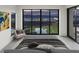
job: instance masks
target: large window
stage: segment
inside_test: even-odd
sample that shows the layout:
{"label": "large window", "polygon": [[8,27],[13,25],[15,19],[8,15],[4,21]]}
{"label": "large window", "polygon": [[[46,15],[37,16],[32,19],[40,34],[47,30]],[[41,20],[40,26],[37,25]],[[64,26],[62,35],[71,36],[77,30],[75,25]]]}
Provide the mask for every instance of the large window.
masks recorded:
{"label": "large window", "polygon": [[33,34],[36,35],[45,34],[49,35],[54,34],[59,34],[59,10],[57,9],[23,9],[23,30],[24,28],[26,30],[26,34],[31,34],[29,35]]}

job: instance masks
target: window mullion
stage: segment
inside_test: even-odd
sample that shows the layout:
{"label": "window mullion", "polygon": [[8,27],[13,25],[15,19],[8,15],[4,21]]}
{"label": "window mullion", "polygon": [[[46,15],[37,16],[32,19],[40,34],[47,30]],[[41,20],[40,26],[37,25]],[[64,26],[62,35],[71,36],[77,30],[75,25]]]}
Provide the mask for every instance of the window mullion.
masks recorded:
{"label": "window mullion", "polygon": [[40,34],[42,34],[41,31],[42,33],[41,27],[42,29],[42,24],[41,26],[42,22],[42,10],[40,8]]}
{"label": "window mullion", "polygon": [[49,11],[49,36],[50,34],[50,19],[51,21],[50,14],[50,8]]}
{"label": "window mullion", "polygon": [[32,33],[32,18],[33,20],[32,15],[32,8],[31,11],[31,35]]}

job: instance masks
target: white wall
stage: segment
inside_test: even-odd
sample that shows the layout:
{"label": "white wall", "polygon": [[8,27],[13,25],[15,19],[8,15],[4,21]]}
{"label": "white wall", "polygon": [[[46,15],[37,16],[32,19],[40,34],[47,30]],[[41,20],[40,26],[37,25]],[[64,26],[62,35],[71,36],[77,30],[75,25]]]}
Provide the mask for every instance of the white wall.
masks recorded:
{"label": "white wall", "polygon": [[62,8],[60,10],[59,18],[60,16],[59,21],[59,31],[60,29],[59,34],[61,36],[66,36],[67,34],[67,10],[64,5],[63,7],[62,5]]}
{"label": "white wall", "polygon": [[[16,20],[17,24],[17,28],[16,26],[17,29],[22,29],[22,9],[59,9],[59,35],[64,36],[68,35],[67,34],[67,23],[66,25],[67,21],[67,17],[66,19],[67,15],[67,12],[65,11],[67,11],[65,7],[67,6],[61,5],[21,5],[19,6],[15,6],[18,8],[16,9],[17,15],[17,22]],[[42,36],[43,36],[43,35],[42,34]]]}
{"label": "white wall", "polygon": [[[10,41],[12,41],[10,38],[11,33],[10,28],[9,29],[2,31],[0,31],[0,50],[4,48]],[[15,12],[15,7],[14,6],[10,6],[6,5],[7,6],[3,5],[0,5],[0,11],[7,12],[9,12],[11,15],[11,12]],[[11,22],[11,16],[10,18],[10,24]],[[11,28],[11,25],[10,26]]]}

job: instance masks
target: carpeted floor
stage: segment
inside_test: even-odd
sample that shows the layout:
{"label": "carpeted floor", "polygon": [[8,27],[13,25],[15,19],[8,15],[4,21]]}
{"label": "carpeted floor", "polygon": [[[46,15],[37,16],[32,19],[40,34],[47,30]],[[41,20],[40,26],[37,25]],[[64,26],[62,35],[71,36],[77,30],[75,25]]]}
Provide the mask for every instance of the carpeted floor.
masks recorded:
{"label": "carpeted floor", "polygon": [[64,45],[65,44],[60,41],[61,40],[55,39],[26,39],[22,41],[16,48],[17,49],[19,49],[23,47],[27,47],[27,45],[33,42],[36,42],[40,44],[48,44],[52,45],[57,48],[57,47],[61,47],[66,49],[68,48]]}

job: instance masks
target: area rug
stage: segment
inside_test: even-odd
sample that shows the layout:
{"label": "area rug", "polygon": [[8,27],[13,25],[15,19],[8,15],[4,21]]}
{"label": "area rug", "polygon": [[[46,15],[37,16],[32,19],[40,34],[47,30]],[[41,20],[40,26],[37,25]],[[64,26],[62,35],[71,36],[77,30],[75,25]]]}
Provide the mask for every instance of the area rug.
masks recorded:
{"label": "area rug", "polygon": [[33,42],[36,42],[40,44],[48,44],[52,45],[56,48],[61,49],[68,49],[65,45],[64,43],[57,39],[25,39],[15,48],[17,49],[24,48],[22,47],[27,47],[28,45],[29,44]]}

